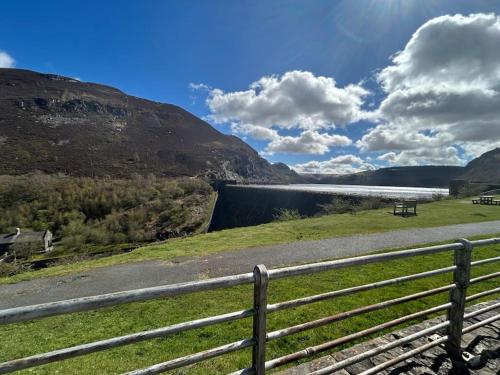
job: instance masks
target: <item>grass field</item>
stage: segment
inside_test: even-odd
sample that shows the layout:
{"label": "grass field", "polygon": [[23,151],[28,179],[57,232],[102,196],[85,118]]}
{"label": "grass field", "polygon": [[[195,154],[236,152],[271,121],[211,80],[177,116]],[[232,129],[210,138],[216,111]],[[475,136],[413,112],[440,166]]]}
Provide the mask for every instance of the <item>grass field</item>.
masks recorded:
{"label": "grass field", "polygon": [[470,199],[460,200],[448,199],[431,203],[419,204],[418,209],[418,216],[403,218],[399,216],[393,216],[389,208],[359,212],[355,214],[340,214],[283,222],[277,222],[251,227],[238,228],[199,235],[187,238],[171,240],[167,242],[143,247],[128,253],[103,258],[56,266],[32,272],[27,272],[10,277],[0,278],[0,283],[11,283],[41,277],[59,275],[87,270],[93,268],[116,264],[138,261],[156,259],[167,260],[181,256],[198,256],[225,251],[250,247],[286,243],[303,240],[316,240],[325,238],[412,228],[418,228],[485,221],[500,220],[500,206],[472,205]]}
{"label": "grass field", "polygon": [[[129,304],[103,310],[47,318],[36,321],[0,326],[0,361],[12,359],[78,344],[159,327],[198,318],[250,308],[252,299],[251,285],[161,300]],[[252,322],[249,318],[238,321],[153,340],[40,367],[22,373],[39,374],[114,374],[146,366],[252,336]],[[273,303],[390,278],[452,265],[452,252],[427,256],[411,258],[279,280],[271,281],[269,288],[269,303]],[[451,274],[447,274],[339,298],[270,314],[268,324],[269,331],[308,321],[365,305],[371,304],[451,283]],[[420,310],[447,302],[447,293],[438,295],[355,317],[320,328],[293,335],[269,343],[268,359],[280,356]],[[251,356],[250,349],[214,359],[181,371],[173,372],[177,374],[210,374],[227,373],[249,365]],[[500,256],[500,245],[474,249],[473,260]],[[497,271],[499,266],[494,263],[473,268],[473,277]],[[473,286],[469,291],[470,294],[498,286],[498,280],[493,279]]]}

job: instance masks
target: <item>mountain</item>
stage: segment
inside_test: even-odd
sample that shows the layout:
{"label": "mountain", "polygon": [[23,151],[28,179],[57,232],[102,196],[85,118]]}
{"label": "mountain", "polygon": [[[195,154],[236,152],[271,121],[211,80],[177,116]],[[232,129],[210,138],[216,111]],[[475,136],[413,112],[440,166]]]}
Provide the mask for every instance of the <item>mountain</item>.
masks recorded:
{"label": "mountain", "polygon": [[469,162],[460,178],[465,180],[479,182],[500,183],[500,148],[492,150]]}
{"label": "mountain", "polygon": [[345,175],[311,174],[307,174],[301,175],[310,183],[333,184],[369,185],[388,186],[440,187],[448,187],[451,180],[466,180],[472,182],[500,183],[500,147],[488,152],[469,162],[465,167],[455,166],[420,166],[400,167],[382,168],[377,170]]}
{"label": "mountain", "polygon": [[463,167],[449,166],[415,166],[413,167],[399,167],[383,168],[372,171],[368,171],[346,175],[308,175],[309,181],[313,183],[334,184],[361,185],[396,186],[435,187],[448,187],[449,182],[462,174],[464,169]]}
{"label": "mountain", "polygon": [[270,164],[254,150],[237,137],[220,133],[207,123],[179,107],[130,96],[113,87],[84,82],[61,76],[16,69],[0,69],[0,174],[23,174],[35,171],[82,176],[103,176],[126,177],[133,174],[167,176],[199,176],[212,179],[258,182],[290,182],[300,177],[285,166]]}

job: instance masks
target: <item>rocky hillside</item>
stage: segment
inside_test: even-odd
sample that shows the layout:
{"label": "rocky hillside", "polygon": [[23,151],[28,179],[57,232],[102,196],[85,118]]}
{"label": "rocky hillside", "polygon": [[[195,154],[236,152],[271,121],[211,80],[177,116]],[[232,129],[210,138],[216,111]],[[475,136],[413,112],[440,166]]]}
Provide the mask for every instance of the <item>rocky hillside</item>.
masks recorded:
{"label": "rocky hillside", "polygon": [[126,177],[133,174],[165,176],[199,176],[216,179],[257,182],[291,182],[299,176],[282,165],[275,166],[260,157],[258,153],[237,137],[222,134],[205,122],[177,106],[154,102],[127,95],[115,88],[91,83],[86,83],[60,76],[15,69],[0,69],[0,174],[23,174],[39,170],[48,173],[61,173],[78,176],[103,176]]}
{"label": "rocky hillside", "polygon": [[484,182],[500,183],[500,147],[485,153],[479,157],[471,161],[465,168],[465,173],[461,174],[461,178],[469,181]]}

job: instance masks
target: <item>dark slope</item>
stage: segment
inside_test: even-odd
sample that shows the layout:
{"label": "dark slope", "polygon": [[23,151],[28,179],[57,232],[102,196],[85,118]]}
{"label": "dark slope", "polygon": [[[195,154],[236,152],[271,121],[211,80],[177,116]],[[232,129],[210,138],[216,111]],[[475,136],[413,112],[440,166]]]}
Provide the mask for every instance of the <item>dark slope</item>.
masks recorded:
{"label": "dark slope", "polygon": [[484,182],[500,183],[500,147],[485,153],[479,157],[471,161],[465,168],[465,173],[461,174],[461,178],[469,181]]}
{"label": "dark slope", "polygon": [[389,186],[441,187],[448,187],[450,181],[457,179],[461,179],[473,182],[500,183],[500,148],[497,148],[482,155],[468,163],[466,167],[450,166],[423,166],[382,168],[374,171],[368,171],[354,174],[344,175],[302,175],[311,183],[334,184],[370,185]]}
{"label": "dark slope", "polygon": [[38,170],[48,173],[62,173],[81,176],[116,176],[125,177],[135,173],[146,175],[150,173],[162,176],[202,176],[214,179],[261,182],[286,182],[299,177],[289,170],[284,171],[282,166],[273,166],[258,155],[256,151],[236,137],[222,134],[205,122],[177,106],[154,102],[127,95],[117,89],[99,84],[83,83],[76,80],[59,76],[15,69],[0,69],[0,174],[22,174]]}
{"label": "dark slope", "polygon": [[426,187],[447,187],[450,181],[457,178],[464,171],[464,167],[448,166],[420,166],[416,167],[401,167],[383,168],[373,171],[369,171],[347,175],[319,175],[309,176],[312,182],[328,184],[374,185],[381,186],[403,186]]}

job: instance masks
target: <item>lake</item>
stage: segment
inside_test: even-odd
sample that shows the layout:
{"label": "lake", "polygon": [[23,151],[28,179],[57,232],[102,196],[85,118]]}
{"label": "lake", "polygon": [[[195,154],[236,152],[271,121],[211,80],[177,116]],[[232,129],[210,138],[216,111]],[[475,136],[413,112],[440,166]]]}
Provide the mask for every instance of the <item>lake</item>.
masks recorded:
{"label": "lake", "polygon": [[325,193],[361,196],[370,196],[400,199],[417,199],[432,200],[436,195],[449,196],[449,190],[441,188],[404,187],[386,186],[347,185],[312,184],[291,184],[289,185],[245,185],[245,187],[260,189],[267,189],[291,191],[299,191]]}

